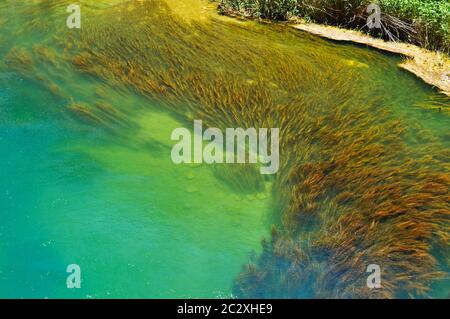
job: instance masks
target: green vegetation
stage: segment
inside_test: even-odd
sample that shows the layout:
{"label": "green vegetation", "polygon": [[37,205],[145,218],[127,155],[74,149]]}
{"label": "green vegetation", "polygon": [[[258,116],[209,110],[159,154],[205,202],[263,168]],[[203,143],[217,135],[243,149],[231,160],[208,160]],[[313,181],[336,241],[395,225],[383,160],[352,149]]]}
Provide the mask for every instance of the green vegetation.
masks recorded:
{"label": "green vegetation", "polygon": [[381,10],[382,29],[370,30],[371,34],[392,40],[401,40],[416,44],[429,49],[450,53],[450,1],[446,0],[314,0],[221,0],[219,10],[223,13],[230,13],[276,20],[286,20],[297,17],[303,18],[309,21],[358,29],[369,31],[366,25],[368,14],[366,10],[369,3],[379,3]]}

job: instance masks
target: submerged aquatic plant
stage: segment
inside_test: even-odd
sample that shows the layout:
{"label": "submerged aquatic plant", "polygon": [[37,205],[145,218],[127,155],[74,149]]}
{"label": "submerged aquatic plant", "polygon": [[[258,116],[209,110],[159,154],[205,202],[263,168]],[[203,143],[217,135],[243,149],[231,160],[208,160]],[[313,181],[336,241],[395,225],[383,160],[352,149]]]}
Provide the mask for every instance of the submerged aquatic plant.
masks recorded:
{"label": "submerged aquatic plant", "polygon": [[[280,171],[272,180],[273,194],[278,203],[277,220],[271,239],[263,243],[263,253],[243,270],[235,285],[235,294],[240,297],[422,297],[432,293],[431,284],[442,277],[447,265],[449,234],[449,153],[437,139],[423,130],[419,132],[426,141],[418,147],[408,143],[412,133],[409,123],[390,109],[393,102],[383,95],[385,87],[372,79],[390,67],[385,58],[373,52],[351,47],[338,47],[279,26],[249,25],[212,16],[205,20],[187,20],[171,11],[165,1],[129,2],[108,8],[100,15],[93,13],[84,19],[78,42],[68,48],[66,42],[57,39],[64,51],[60,54],[65,63],[71,63],[81,74],[100,77],[119,91],[135,90],[185,120],[202,119],[205,125],[223,129],[227,127],[280,127]],[[254,192],[260,191],[264,183],[257,171],[243,168],[221,168],[217,176],[235,188],[239,185]],[[120,119],[121,113],[103,104],[88,107],[79,103],[69,103],[69,110],[100,123]],[[372,263],[381,264],[383,271],[382,289],[370,290],[365,283],[365,267]],[[10,55],[26,72],[32,62],[27,53],[14,49]],[[53,62],[52,53],[41,49],[34,53]],[[382,68],[369,72],[363,67],[368,63],[378,63]]]}

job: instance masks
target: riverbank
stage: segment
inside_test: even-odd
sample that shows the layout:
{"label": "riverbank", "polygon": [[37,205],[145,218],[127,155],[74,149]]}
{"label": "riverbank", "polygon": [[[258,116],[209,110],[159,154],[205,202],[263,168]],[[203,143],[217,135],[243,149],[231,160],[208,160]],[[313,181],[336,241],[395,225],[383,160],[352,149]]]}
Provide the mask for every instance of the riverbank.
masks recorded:
{"label": "riverbank", "polygon": [[448,96],[450,96],[450,58],[446,55],[442,53],[430,51],[419,47],[415,45],[399,42],[388,42],[381,39],[375,38],[358,31],[345,29],[332,26],[321,25],[313,23],[292,23],[291,26],[295,28],[318,36],[336,41],[352,42],[365,45],[388,52],[399,54],[405,57],[404,61],[398,66],[414,74],[430,85],[435,87]]}
{"label": "riverbank", "polygon": [[368,16],[366,8],[369,2],[362,0],[357,0],[345,4],[340,2],[330,3],[325,0],[312,6],[306,1],[301,2],[293,0],[282,2],[258,2],[251,0],[222,0],[218,5],[218,11],[224,15],[271,22],[282,21],[298,29],[327,39],[357,43],[393,53],[402,55],[405,59],[399,66],[403,69],[413,73],[428,84],[433,86],[446,95],[450,97],[450,75],[449,36],[446,26],[449,22],[448,5],[445,1],[427,2],[409,2],[386,0],[380,2],[382,31],[365,33],[360,31],[366,27]]}
{"label": "riverbank", "polygon": [[[400,55],[404,57],[403,62],[399,64],[399,67],[412,73],[422,80],[426,83],[436,88],[445,95],[450,96],[450,57],[444,53],[431,51],[412,44],[401,42],[392,42],[370,36],[359,31],[346,29],[334,26],[323,25],[314,23],[308,23],[298,19],[287,22],[278,22],[263,20],[268,23],[275,23],[284,24],[294,28],[317,36],[335,41],[350,42],[361,44],[384,51]],[[226,16],[244,20],[255,20],[255,18],[243,16],[234,12],[228,12]]]}
{"label": "riverbank", "polygon": [[[303,19],[308,22],[312,22],[324,25],[337,26],[352,30],[362,30],[373,36],[392,41],[400,41],[417,45],[428,50],[450,54],[450,2],[446,0],[326,0],[285,0],[281,1],[265,0],[221,0],[218,6],[219,12],[226,14],[230,12],[244,16],[248,16],[276,21],[289,21],[293,19]],[[377,19],[378,26],[374,28],[368,28],[369,20]]]}

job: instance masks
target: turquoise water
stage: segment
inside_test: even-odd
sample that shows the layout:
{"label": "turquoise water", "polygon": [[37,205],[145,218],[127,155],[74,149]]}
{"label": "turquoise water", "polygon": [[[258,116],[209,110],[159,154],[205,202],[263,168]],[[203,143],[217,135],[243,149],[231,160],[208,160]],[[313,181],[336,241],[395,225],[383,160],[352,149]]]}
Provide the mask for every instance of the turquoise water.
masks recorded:
{"label": "turquoise water", "polygon": [[[160,112],[139,112],[136,126],[123,131],[133,136],[120,136],[109,131],[87,129],[61,116],[58,101],[37,86],[14,73],[6,73],[1,81],[1,99],[0,146],[2,162],[1,178],[3,182],[0,204],[2,221],[0,231],[1,252],[0,293],[1,297],[166,297],[211,297],[230,294],[233,279],[265,233],[265,216],[270,204],[267,195],[243,197],[222,185],[209,167],[177,166],[170,162],[170,146],[163,137],[180,124],[168,115]],[[83,285],[81,290],[70,290],[65,287],[66,266],[73,263],[79,264],[82,270]]]}
{"label": "turquoise water", "polygon": [[[98,78],[80,74],[65,60],[55,58],[56,65],[50,69],[44,64],[38,64],[34,70],[12,68],[9,63],[0,64],[0,199],[0,298],[95,298],[230,297],[234,280],[250,257],[259,253],[261,239],[269,236],[274,203],[271,194],[271,183],[266,181],[263,190],[245,193],[219,177],[225,168],[194,165],[176,166],[170,159],[170,134],[174,128],[185,126],[181,119],[162,105],[129,89],[119,88]],[[398,117],[405,117],[418,126],[416,136],[412,128],[411,143],[420,145],[420,133],[424,128],[443,145],[449,145],[449,118],[435,111],[410,106],[438,94],[421,82],[393,67],[397,59],[378,55],[379,63],[373,72],[385,75],[376,86],[388,86],[382,93],[397,92],[390,100]],[[0,38],[3,42],[0,52],[3,62],[12,48],[25,48],[37,54],[35,45],[52,38],[60,17],[65,17],[64,5],[46,8],[45,2],[33,2],[41,11],[37,17],[54,17],[41,26],[48,31],[28,34],[19,28],[28,18],[19,11],[20,6],[12,1],[5,1],[0,16]],[[74,101],[78,103],[94,103],[98,101],[111,106],[119,115],[104,125],[93,125],[88,119],[69,113],[66,107]],[[82,273],[82,289],[66,289],[66,266],[74,263],[80,265]],[[52,48],[58,57],[64,50],[55,44]],[[314,43],[317,39],[306,37],[302,41]],[[29,32],[34,25],[27,24]]]}

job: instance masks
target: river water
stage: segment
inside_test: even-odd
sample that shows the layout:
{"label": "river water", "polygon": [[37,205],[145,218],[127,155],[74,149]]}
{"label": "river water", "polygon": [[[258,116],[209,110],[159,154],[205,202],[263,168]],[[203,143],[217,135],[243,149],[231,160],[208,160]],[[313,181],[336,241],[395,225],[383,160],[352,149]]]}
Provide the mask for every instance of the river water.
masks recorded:
{"label": "river water", "polygon": [[[30,1],[0,0],[0,8],[0,209],[0,297],[13,298],[92,298],[231,297],[234,280],[251,256],[259,254],[262,238],[269,238],[271,225],[276,221],[278,202],[272,191],[273,179],[257,177],[257,187],[241,181],[226,168],[203,165],[175,165],[170,159],[171,133],[174,128],[190,125],[196,103],[215,102],[204,87],[184,87],[172,95],[163,90],[146,90],[142,83],[158,72],[174,70],[185,83],[194,83],[180,70],[190,68],[214,87],[220,88],[217,73],[228,79],[235,77],[250,85],[256,81],[266,94],[282,103],[290,96],[319,94],[318,86],[330,87],[337,80],[327,77],[331,69],[345,66],[351,73],[343,75],[342,80],[351,86],[364,88],[359,97],[371,101],[374,95],[383,96],[383,107],[390,108],[394,117],[404,119],[410,128],[407,143],[418,148],[431,141],[443,147],[449,147],[447,99],[396,66],[400,58],[352,45],[338,45],[300,32],[249,22],[242,22],[219,16],[207,1],[157,1],[168,5],[163,8],[149,7],[171,13],[170,19],[153,12],[139,21],[136,9],[141,3],[131,1],[130,16],[121,5],[127,1],[80,1],[82,10],[82,29],[70,31],[66,26],[68,1]],[[276,56],[285,63],[303,67],[297,75],[260,80],[258,75],[268,61],[276,61]],[[143,48],[119,32],[116,39],[109,37],[116,31],[136,32],[141,24],[149,28],[149,47]],[[82,289],[66,289],[66,266],[77,263],[82,269]],[[149,73],[145,76],[125,77],[113,71],[127,58],[143,66],[135,73]],[[220,124],[205,108],[201,110],[209,123]],[[350,93],[348,87],[334,90],[339,97]],[[293,89],[294,82],[312,82]],[[85,51],[90,53],[85,62],[79,62]],[[194,100],[198,92],[203,92],[203,101]],[[351,74],[355,74],[355,83],[350,83]],[[179,58],[178,70],[172,63]],[[200,33],[204,28],[211,32],[204,35]],[[118,53],[117,47],[130,48]],[[193,37],[187,46],[187,34]],[[247,125],[252,116],[244,116]],[[173,27],[186,28],[180,33]],[[169,58],[163,53],[176,52]],[[425,130],[428,138],[420,139]]]}

